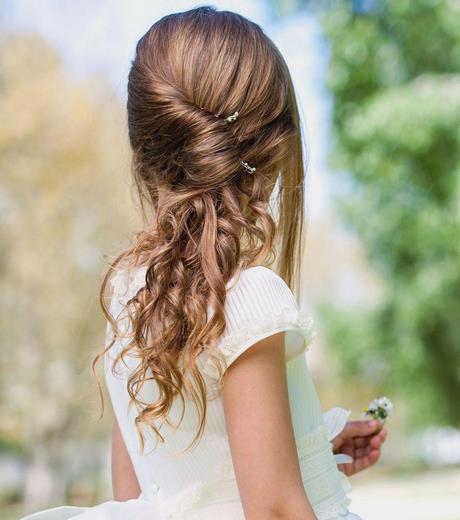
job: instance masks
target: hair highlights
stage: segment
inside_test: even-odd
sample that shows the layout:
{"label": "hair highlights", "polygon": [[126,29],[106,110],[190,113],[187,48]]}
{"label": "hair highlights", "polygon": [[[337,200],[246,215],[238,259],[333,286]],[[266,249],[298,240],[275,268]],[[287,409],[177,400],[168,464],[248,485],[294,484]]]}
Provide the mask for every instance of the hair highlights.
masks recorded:
{"label": "hair highlights", "polygon": [[[290,285],[299,283],[299,265],[303,247],[302,234],[304,215],[304,169],[301,131],[294,90],[288,69],[279,51],[258,25],[235,13],[206,6],[166,16],[155,23],[139,41],[129,75],[127,109],[133,173],[143,210],[151,207],[153,217],[149,219],[145,229],[136,234],[133,245],[114,259],[101,285],[100,300],[105,316],[111,322],[116,337],[116,324],[103,299],[112,269],[122,266],[147,265],[146,284],[129,302],[133,340],[116,358],[131,354],[139,358],[138,368],[129,378],[128,391],[139,412],[136,424],[146,423],[163,440],[159,427],[167,418],[175,398],[194,402],[199,414],[200,425],[192,443],[198,442],[205,425],[207,393],[205,382],[196,362],[198,355],[205,350],[224,369],[221,356],[213,346],[225,329],[224,308],[227,282],[237,271],[258,264],[271,264],[277,250],[278,272]],[[139,390],[145,381],[154,378],[159,388],[159,399],[146,403],[139,399]],[[271,198],[277,185],[277,215],[272,214]],[[242,160],[256,169],[249,173]],[[95,360],[93,365],[112,346],[113,342]],[[213,310],[212,316],[207,315],[209,304]],[[239,117],[227,121],[237,111]]]}

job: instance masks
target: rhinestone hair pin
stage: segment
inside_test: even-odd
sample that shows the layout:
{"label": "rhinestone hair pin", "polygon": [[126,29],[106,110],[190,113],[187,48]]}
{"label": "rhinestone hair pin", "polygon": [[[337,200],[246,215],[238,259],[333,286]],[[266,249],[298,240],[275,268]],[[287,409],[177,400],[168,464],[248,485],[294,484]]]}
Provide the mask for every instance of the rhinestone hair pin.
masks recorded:
{"label": "rhinestone hair pin", "polygon": [[[243,167],[246,171],[252,175],[256,170],[256,167],[253,167],[249,165],[246,161],[242,160],[240,162]],[[228,122],[231,123],[235,121],[239,115],[239,111],[235,111],[234,113],[226,118],[224,119]]]}
{"label": "rhinestone hair pin", "polygon": [[235,113],[225,119],[228,122],[234,122],[237,118],[239,114],[237,111]]}
{"label": "rhinestone hair pin", "polygon": [[246,161],[242,160],[241,159],[241,163],[245,170],[252,174],[256,171],[256,167],[251,167]]}

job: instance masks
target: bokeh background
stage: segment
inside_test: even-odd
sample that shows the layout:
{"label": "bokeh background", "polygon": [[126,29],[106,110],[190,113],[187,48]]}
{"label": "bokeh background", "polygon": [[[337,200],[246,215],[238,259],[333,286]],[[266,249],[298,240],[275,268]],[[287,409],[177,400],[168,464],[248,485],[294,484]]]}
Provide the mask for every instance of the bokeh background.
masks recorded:
{"label": "bokeh background", "polygon": [[[260,24],[284,54],[296,86],[308,142],[308,222],[301,305],[309,307],[317,322],[318,338],[308,355],[325,409],[335,405],[351,408],[356,419],[371,399],[384,394],[394,401],[395,413],[388,424],[390,433],[380,464],[351,479],[354,486],[352,509],[368,520],[460,520],[460,145],[460,2],[456,0],[346,0],[308,2],[300,0],[224,0],[211,3],[218,8],[236,11]],[[0,9],[0,326],[0,520],[13,519],[28,511],[63,504],[90,505],[111,498],[109,452],[112,411],[109,403],[101,420],[100,403],[90,365],[103,343],[105,325],[98,301],[99,286],[108,255],[115,254],[142,223],[131,183],[125,112],[127,75],[137,39],[162,15],[202,5],[191,1],[113,0],[3,0]]]}

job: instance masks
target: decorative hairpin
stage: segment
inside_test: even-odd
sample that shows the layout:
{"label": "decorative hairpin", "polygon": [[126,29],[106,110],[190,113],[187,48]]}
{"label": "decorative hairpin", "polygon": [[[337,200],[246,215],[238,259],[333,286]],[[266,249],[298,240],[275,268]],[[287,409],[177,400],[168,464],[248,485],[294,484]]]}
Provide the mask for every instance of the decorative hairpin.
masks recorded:
{"label": "decorative hairpin", "polygon": [[224,119],[228,122],[234,122],[237,118],[239,114],[237,111],[233,114]]}
{"label": "decorative hairpin", "polygon": [[241,163],[244,168],[251,174],[255,172],[256,171],[256,167],[251,167],[246,161],[242,160]]}
{"label": "decorative hairpin", "polygon": [[[249,165],[246,161],[242,160],[240,162],[244,169],[251,174],[252,174],[256,171],[256,167],[253,167]],[[239,111],[235,111],[234,113],[226,118],[224,120],[230,123],[231,123],[235,121],[239,115]],[[217,117],[220,117],[215,114],[213,114]]]}

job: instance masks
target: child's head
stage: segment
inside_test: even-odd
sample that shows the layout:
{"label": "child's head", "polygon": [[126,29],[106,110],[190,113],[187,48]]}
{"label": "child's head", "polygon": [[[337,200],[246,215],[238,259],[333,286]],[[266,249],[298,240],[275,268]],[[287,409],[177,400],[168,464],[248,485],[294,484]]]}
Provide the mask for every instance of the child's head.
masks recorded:
{"label": "child's head", "polygon": [[[139,191],[160,215],[176,213],[176,223],[184,232],[188,221],[195,219],[196,226],[188,227],[193,236],[202,237],[207,219],[207,230],[215,236],[215,261],[225,278],[236,265],[263,262],[273,243],[275,227],[269,215],[267,201],[279,176],[282,190],[280,224],[292,232],[302,219],[303,171],[300,132],[295,96],[288,69],[277,48],[258,25],[233,12],[221,11],[206,6],[167,16],[156,22],[138,42],[128,81],[128,115],[129,137],[133,152],[133,168]],[[287,267],[289,252],[285,248],[280,254],[285,277],[289,279],[293,268]],[[242,247],[241,238],[246,233],[259,244],[250,243],[250,249]],[[158,205],[158,191],[164,196]]]}
{"label": "child's head", "polygon": [[[142,202],[154,209],[146,230],[138,234],[134,245],[119,256],[113,266],[125,258],[148,266],[145,290],[141,290],[133,300],[135,311],[133,321],[134,341],[124,352],[135,349],[141,352],[141,367],[129,382],[133,399],[149,368],[159,383],[163,398],[143,408],[139,420],[151,423],[165,417],[178,390],[193,388],[191,380],[200,381],[200,375],[195,365],[196,356],[204,349],[208,350],[225,329],[224,307],[227,282],[236,270],[256,264],[270,263],[269,257],[277,248],[278,272],[290,284],[298,268],[302,246],[304,175],[302,140],[294,90],[286,64],[276,47],[258,25],[235,13],[201,7],[169,15],[155,23],[139,41],[129,75],[127,104],[129,137],[133,153],[133,172]],[[201,391],[191,397],[203,411],[204,386],[198,385]],[[208,304],[216,310],[205,329]],[[278,204],[275,208],[268,204],[275,187]],[[147,341],[151,330],[156,341]]]}

